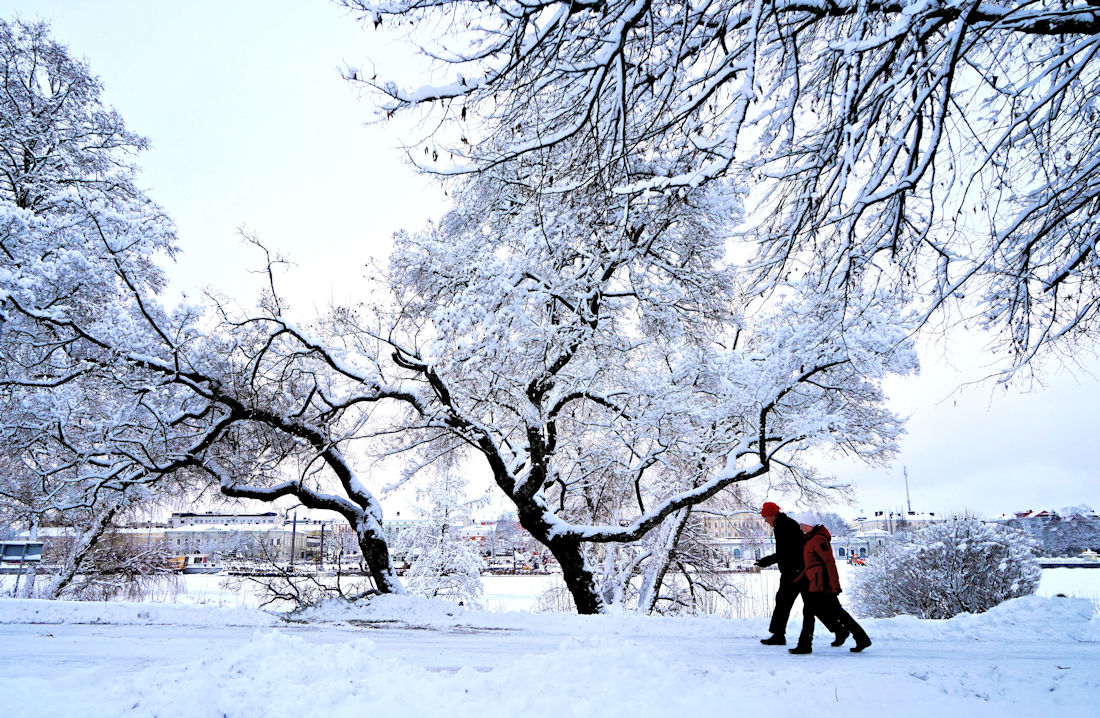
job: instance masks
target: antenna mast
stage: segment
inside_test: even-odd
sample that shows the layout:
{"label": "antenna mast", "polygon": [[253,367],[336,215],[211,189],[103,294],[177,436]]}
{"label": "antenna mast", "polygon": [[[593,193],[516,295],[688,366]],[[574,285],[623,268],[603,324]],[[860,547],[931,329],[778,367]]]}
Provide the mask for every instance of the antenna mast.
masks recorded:
{"label": "antenna mast", "polygon": [[903,467],[903,472],[905,483],[907,503],[907,511],[911,514],[912,512],[909,489],[907,467]]}

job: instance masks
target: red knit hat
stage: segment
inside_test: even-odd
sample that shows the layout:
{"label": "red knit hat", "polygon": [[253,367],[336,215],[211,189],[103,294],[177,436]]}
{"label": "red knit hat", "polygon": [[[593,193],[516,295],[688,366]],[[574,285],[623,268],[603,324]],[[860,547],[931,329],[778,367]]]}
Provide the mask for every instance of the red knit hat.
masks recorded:
{"label": "red knit hat", "polygon": [[764,517],[776,516],[780,513],[780,509],[778,505],[772,502],[765,502],[761,509],[761,516]]}

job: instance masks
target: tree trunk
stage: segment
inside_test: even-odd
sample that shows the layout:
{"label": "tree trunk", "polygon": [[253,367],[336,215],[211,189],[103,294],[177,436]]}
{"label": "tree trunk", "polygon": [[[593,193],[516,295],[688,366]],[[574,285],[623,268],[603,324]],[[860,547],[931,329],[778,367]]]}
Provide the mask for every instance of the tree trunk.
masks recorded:
{"label": "tree trunk", "polygon": [[579,541],[568,541],[558,540],[544,541],[562,568],[564,581],[573,599],[579,614],[588,615],[603,613],[605,609],[604,603],[598,592],[594,574],[589,566]]}
{"label": "tree trunk", "polygon": [[121,507],[121,503],[117,502],[101,509],[94,517],[91,524],[84,530],[78,533],[74,538],[65,562],[59,574],[53,580],[47,592],[47,598],[52,599],[57,599],[81,569],[87,556],[95,547],[116,514]]}
{"label": "tree trunk", "polygon": [[677,545],[690,515],[690,508],[684,508],[673,514],[665,524],[658,541],[659,545],[653,550],[653,560],[656,565],[652,566],[645,573],[639,597],[638,613],[650,614],[654,608]]}
{"label": "tree trunk", "polygon": [[579,614],[586,615],[599,614],[605,612],[605,605],[597,589],[594,573],[589,566],[580,541],[576,539],[566,539],[551,536],[551,524],[547,519],[545,509],[532,500],[522,505],[517,505],[520,524],[538,541],[549,549],[561,567],[564,580]]}
{"label": "tree trunk", "polygon": [[405,590],[392,566],[387,541],[371,531],[361,531],[357,532],[360,550],[377,589],[380,593],[395,594],[405,594]]}
{"label": "tree trunk", "polygon": [[629,569],[623,570],[619,564],[621,546],[617,545],[610,545],[605,547],[603,566],[601,572],[601,584],[600,589],[602,598],[607,605],[622,605],[625,598],[625,590],[635,563],[631,560]]}

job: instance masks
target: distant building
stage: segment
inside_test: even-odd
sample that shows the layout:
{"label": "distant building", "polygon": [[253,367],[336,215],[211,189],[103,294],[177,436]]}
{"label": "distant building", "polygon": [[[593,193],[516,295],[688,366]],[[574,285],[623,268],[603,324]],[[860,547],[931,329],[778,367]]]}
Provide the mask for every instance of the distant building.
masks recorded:
{"label": "distant building", "polygon": [[1026,523],[1030,522],[1037,523],[1047,523],[1058,520],[1065,521],[1100,521],[1100,514],[1089,509],[1074,511],[1066,515],[1061,515],[1058,511],[1044,509],[1038,510],[1029,510],[1019,511],[1009,514],[1002,514],[997,521],[1010,521],[1014,520]]}
{"label": "distant building", "polygon": [[[122,529],[130,541],[162,541],[167,550],[174,553],[216,553],[222,556],[256,560],[285,561],[310,561],[319,559],[322,549],[327,555],[336,544],[342,530],[351,529],[343,522],[328,522],[304,518],[288,519],[275,512],[222,514],[210,513],[172,513],[165,529]],[[332,543],[326,548],[321,545],[327,531]],[[353,542],[348,550],[357,551],[357,545]]]}
{"label": "distant building", "polygon": [[885,550],[885,546],[892,540],[892,535],[884,530],[874,529],[845,536],[834,537],[831,541],[836,560],[849,560],[857,558],[865,558],[879,555]]}
{"label": "distant building", "polygon": [[706,545],[718,551],[724,558],[725,565],[729,567],[751,563],[757,559],[774,552],[774,542],[770,528],[757,511],[746,510],[725,514],[699,513],[698,517],[703,533],[707,536]]}
{"label": "distant building", "polygon": [[863,515],[856,517],[855,524],[859,533],[867,533],[873,531],[884,531],[891,535],[944,521],[944,517],[938,517],[932,512],[925,513],[910,511],[874,511],[872,516]]}
{"label": "distant building", "polygon": [[765,536],[770,533],[770,528],[757,511],[739,511],[731,514],[722,515],[712,514],[699,514],[704,532],[709,536],[715,539],[746,538],[756,536]]}
{"label": "distant building", "polygon": [[474,544],[477,551],[482,554],[487,554],[492,551],[495,532],[495,522],[478,522],[472,523],[461,529],[461,536]]}
{"label": "distant building", "polygon": [[1024,520],[1049,521],[1056,517],[1058,513],[1048,510],[1040,510],[1034,511],[1029,509],[1025,511],[1014,512],[1013,517],[1018,520]]}
{"label": "distant building", "polygon": [[[387,519],[382,521],[382,529],[385,540],[392,550],[401,535],[407,531],[412,530],[430,523],[429,519],[424,518],[418,519],[407,519],[396,518],[392,519]],[[400,511],[395,516],[400,517]]]}
{"label": "distant building", "polygon": [[167,522],[167,528],[176,528],[192,526],[213,525],[240,525],[263,526],[275,526],[282,523],[283,519],[275,512],[267,512],[260,514],[225,514],[203,513],[172,513]]}

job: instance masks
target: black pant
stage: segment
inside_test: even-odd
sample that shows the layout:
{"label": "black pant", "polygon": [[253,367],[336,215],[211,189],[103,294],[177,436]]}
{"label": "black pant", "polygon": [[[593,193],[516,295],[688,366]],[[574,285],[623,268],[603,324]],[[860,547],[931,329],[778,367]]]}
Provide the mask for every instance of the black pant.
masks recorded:
{"label": "black pant", "polygon": [[789,616],[796,597],[803,593],[807,585],[805,581],[801,581],[796,584],[791,581],[792,576],[781,575],[779,586],[775,598],[775,605],[769,628],[771,634],[784,635]]}
{"label": "black pant", "polygon": [[803,593],[804,608],[803,615],[803,625],[798,642],[798,646],[811,647],[814,631],[815,617],[820,619],[827,628],[834,633],[841,629],[847,630],[855,639],[857,643],[868,643],[869,639],[866,633],[850,614],[841,606],[838,595],[830,592],[807,592]]}
{"label": "black pant", "polygon": [[[805,623],[805,609],[809,602],[807,598],[808,592],[808,582],[805,578],[797,582],[791,582],[792,576],[782,574],[775,598],[775,606],[769,627],[771,633],[779,635],[785,635],[785,630],[795,598],[801,595],[803,600],[804,621]],[[832,631],[836,631],[836,625],[831,618],[822,618],[823,623]]]}

